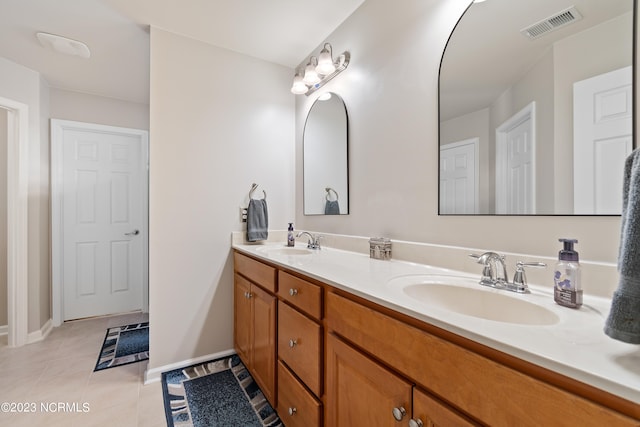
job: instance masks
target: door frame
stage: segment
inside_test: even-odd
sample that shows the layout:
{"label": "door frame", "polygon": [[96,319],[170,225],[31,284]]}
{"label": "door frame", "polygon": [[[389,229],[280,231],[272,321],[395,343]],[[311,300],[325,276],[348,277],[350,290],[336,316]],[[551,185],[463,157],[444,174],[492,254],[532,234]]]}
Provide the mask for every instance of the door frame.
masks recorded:
{"label": "door frame", "polygon": [[63,321],[64,305],[64,289],[62,284],[63,258],[63,167],[63,141],[64,131],[69,130],[89,131],[121,134],[139,138],[141,142],[141,166],[146,173],[142,173],[143,223],[141,231],[143,242],[143,259],[142,310],[148,313],[149,303],[149,282],[148,275],[149,267],[148,241],[149,181],[148,175],[149,165],[149,154],[148,131],[144,130],[57,119],[51,119],[51,194],[52,246],[52,308],[53,326],[60,326]]}
{"label": "door frame", "polygon": [[8,111],[7,118],[8,131],[7,164],[7,301],[8,347],[18,347],[27,343],[28,337],[28,217],[29,125],[29,109],[28,105],[6,98],[0,97],[0,105]]}
{"label": "door frame", "polygon": [[532,199],[530,200],[532,213],[536,213],[536,118],[535,101],[533,101],[509,118],[496,128],[496,197],[495,201],[497,214],[505,214],[507,209],[507,152],[506,148],[508,132],[524,121],[529,120],[531,132],[531,147],[533,156],[532,161]]}

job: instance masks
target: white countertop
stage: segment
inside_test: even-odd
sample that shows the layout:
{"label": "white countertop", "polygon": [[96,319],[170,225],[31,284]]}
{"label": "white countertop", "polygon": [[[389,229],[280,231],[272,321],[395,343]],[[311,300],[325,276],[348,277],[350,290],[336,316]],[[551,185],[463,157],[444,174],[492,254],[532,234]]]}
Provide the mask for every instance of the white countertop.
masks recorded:
{"label": "white countertop", "polygon": [[[323,248],[304,255],[289,255],[277,249],[286,247],[279,243],[264,244],[233,244],[234,249],[300,273],[412,317],[595,387],[640,404],[640,347],[611,339],[603,333],[604,323],[610,307],[610,300],[585,295],[582,308],[576,310],[556,305],[550,289],[529,283],[531,294],[519,294],[475,285],[480,276],[448,269],[396,260],[386,261],[372,259],[364,254],[328,248]],[[556,324],[545,326],[517,324],[483,319],[436,308],[414,299],[403,292],[401,278],[414,274],[417,280],[425,275],[456,276],[469,288],[504,294],[508,297],[525,300],[550,310],[560,319]],[[295,248],[306,248],[305,244]]]}

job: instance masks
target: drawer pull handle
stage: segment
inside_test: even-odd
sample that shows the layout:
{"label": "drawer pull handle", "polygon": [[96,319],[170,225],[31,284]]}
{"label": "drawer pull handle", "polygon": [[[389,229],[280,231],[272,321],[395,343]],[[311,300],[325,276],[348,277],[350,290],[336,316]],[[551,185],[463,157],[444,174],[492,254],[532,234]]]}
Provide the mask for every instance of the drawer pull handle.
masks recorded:
{"label": "drawer pull handle", "polygon": [[297,344],[297,340],[295,339],[290,339],[289,342],[289,346],[290,348],[294,348]]}
{"label": "drawer pull handle", "polygon": [[294,288],[290,288],[289,292],[290,296],[296,296],[298,294],[298,290]]}
{"label": "drawer pull handle", "polygon": [[294,407],[289,407],[288,410],[289,415],[292,416],[296,414],[297,413],[297,409]]}
{"label": "drawer pull handle", "polygon": [[409,427],[423,427],[424,425],[424,423],[419,419],[411,419],[409,422]]}
{"label": "drawer pull handle", "polygon": [[392,412],[394,417],[397,421],[401,421],[403,418],[407,413],[404,407],[395,407],[397,408],[393,408]]}

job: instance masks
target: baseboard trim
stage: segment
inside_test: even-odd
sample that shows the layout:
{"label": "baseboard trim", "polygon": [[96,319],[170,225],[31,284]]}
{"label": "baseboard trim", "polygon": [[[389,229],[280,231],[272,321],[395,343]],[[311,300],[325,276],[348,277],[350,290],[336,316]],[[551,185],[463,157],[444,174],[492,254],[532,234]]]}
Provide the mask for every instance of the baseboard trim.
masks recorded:
{"label": "baseboard trim", "polygon": [[0,326],[0,336],[8,335],[8,325],[2,325],[4,326]]}
{"label": "baseboard trim", "polygon": [[44,340],[53,329],[53,324],[52,319],[48,319],[42,327],[41,329],[29,333],[27,337],[27,344],[38,342]]}
{"label": "baseboard trim", "polygon": [[206,355],[166,365],[151,369],[146,369],[144,376],[144,384],[146,385],[160,381],[162,373],[168,371],[181,368],[215,359],[229,356],[235,354],[235,350],[231,349],[220,352]]}

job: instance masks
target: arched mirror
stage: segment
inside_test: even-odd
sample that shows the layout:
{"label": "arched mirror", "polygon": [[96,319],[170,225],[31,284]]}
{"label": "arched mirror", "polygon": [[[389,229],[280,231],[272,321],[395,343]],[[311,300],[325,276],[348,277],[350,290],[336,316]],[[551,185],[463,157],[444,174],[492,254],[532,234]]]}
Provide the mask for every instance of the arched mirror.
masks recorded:
{"label": "arched mirror", "polygon": [[459,21],[450,37],[441,62],[439,87],[440,153],[440,169],[439,214],[610,215],[620,214],[622,203],[622,172],[625,157],[633,150],[633,100],[634,0],[487,0],[472,3]]}
{"label": "arched mirror", "polygon": [[342,99],[334,93],[325,93],[318,98],[311,107],[306,120],[303,137],[304,215],[341,215],[349,213],[348,175],[348,122],[346,108]]}

